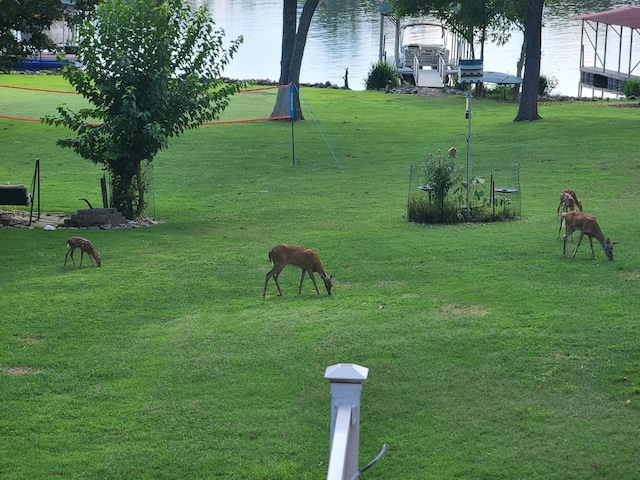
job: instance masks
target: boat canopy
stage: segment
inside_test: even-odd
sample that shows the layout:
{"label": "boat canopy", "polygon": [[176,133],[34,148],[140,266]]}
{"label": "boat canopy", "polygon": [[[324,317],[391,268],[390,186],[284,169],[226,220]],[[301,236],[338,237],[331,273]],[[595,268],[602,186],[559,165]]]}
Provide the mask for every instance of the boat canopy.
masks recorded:
{"label": "boat canopy", "polygon": [[589,21],[611,25],[627,27],[636,29],[640,28],[640,7],[629,6],[601,12],[589,14],[581,15],[578,18]]}

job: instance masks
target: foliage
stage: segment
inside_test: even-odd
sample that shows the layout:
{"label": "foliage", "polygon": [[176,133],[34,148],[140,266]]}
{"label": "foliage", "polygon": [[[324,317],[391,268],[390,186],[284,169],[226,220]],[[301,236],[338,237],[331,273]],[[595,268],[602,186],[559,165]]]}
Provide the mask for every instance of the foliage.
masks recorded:
{"label": "foliage", "polygon": [[[220,79],[222,69],[237,50],[241,38],[233,42],[227,52],[222,48],[222,31],[217,31],[205,8],[194,10],[180,0],[149,2],[141,0],[114,0],[100,5],[91,21],[84,21],[80,27],[79,61],[83,66],[69,65],[63,73],[77,91],[91,102],[92,107],[75,112],[63,105],[58,108],[58,116],[48,116],[43,120],[50,124],[62,124],[77,133],[77,137],[60,139],[58,145],[71,148],[82,157],[105,167],[111,175],[111,204],[128,218],[140,215],[144,207],[145,180],[142,173],[142,162],[151,162],[157,153],[168,146],[168,138],[179,135],[217,117],[228,105],[230,96],[238,90],[239,84],[224,84]],[[99,124],[86,123],[91,119],[99,120]]]}
{"label": "foliage", "polygon": [[[488,2],[484,0],[464,0],[453,3],[449,1],[437,0],[391,0],[394,6],[395,13],[400,16],[433,15],[442,20],[450,30],[464,38],[470,45],[472,58],[482,58],[486,40],[490,37],[497,44],[504,44],[509,41],[513,28],[523,29],[525,18],[526,0],[519,0],[507,2]],[[479,43],[481,51],[477,54],[476,48]]]}
{"label": "foliage", "polygon": [[429,186],[433,194],[436,204],[440,210],[442,219],[444,215],[445,200],[451,188],[460,178],[460,170],[456,168],[452,159],[444,158],[441,154],[435,155],[427,152],[426,158],[421,167],[422,176],[424,184]]}
{"label": "foliage", "polygon": [[[421,226],[404,221],[408,164],[464,128],[461,96],[438,98],[304,87],[302,93],[322,122],[323,132],[341,148],[344,173],[339,173],[312,121],[296,124],[296,167],[291,166],[290,125],[278,122],[207,126],[179,137],[153,161],[159,224],[148,229],[84,230],[103,257],[102,268],[63,266],[65,240],[74,230],[1,229],[0,284],[4,315],[0,315],[0,476],[17,480],[30,479],[326,479],[331,405],[325,367],[349,361],[370,368],[362,388],[360,466],[374,458],[383,442],[391,445],[387,454],[360,479],[636,479],[640,464],[635,441],[640,407],[639,319],[640,299],[640,240],[634,207],[640,175],[637,139],[637,110],[598,100],[540,103],[545,122],[513,123],[514,104],[474,99],[475,130],[483,137],[473,145],[474,159],[522,159],[523,222]],[[74,160],[73,151],[53,148],[60,128],[0,118],[0,182],[31,180],[34,156],[41,156],[45,211],[74,213],[102,173],[99,165]],[[597,244],[595,261],[585,240],[575,260],[562,257],[562,239],[556,239],[558,193],[569,185],[576,189],[606,235],[619,241],[614,262],[607,262]],[[261,298],[270,247],[285,240],[316,249],[326,268],[337,272],[333,296],[318,296],[307,278],[298,297],[299,268],[287,267],[279,277],[285,296]],[[53,76],[13,76],[33,86],[55,88]],[[567,287],[568,279],[579,279],[579,294]]]}
{"label": "foliage", "polygon": [[554,77],[550,77],[541,74],[539,77],[538,95],[543,96],[550,95],[553,90],[558,84],[558,80]]}
{"label": "foliage", "polygon": [[624,82],[623,87],[623,91],[625,96],[629,98],[632,97],[640,97],[640,80],[636,79],[629,79]]}
{"label": "foliage", "polygon": [[459,204],[449,199],[445,199],[442,205],[435,204],[425,193],[414,194],[409,197],[407,209],[407,220],[412,223],[431,224],[454,224],[459,223],[464,220]]}
{"label": "foliage", "polygon": [[[16,1],[10,0],[1,2],[0,9],[0,72],[8,72],[15,61],[26,58],[45,49],[54,49],[55,46],[45,33],[54,21],[61,18],[63,10],[62,2],[58,0],[50,0]],[[22,32],[21,40],[14,35],[13,31]]]}
{"label": "foliage", "polygon": [[388,63],[384,61],[379,61],[371,66],[366,81],[366,90],[380,90],[385,89],[388,87],[396,87],[400,85],[397,71]]}

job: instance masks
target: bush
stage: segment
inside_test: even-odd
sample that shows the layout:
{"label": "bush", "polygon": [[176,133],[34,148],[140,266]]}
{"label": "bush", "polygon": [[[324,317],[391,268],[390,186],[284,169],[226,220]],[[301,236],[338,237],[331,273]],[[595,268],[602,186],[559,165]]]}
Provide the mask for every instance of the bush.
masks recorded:
{"label": "bush", "polygon": [[459,175],[455,168],[454,162],[441,156],[443,155],[438,155],[428,154],[426,159],[421,168],[423,180],[425,184],[431,187],[437,205],[440,209],[442,218],[444,215],[444,210],[445,200],[451,188],[454,184],[459,179]]}
{"label": "bush", "polygon": [[435,155],[429,153],[420,168],[422,182],[428,189],[428,194],[418,194],[409,198],[407,214],[409,221],[419,223],[456,223],[460,221],[460,213],[456,199],[448,198],[449,192],[454,185],[460,182],[460,173],[451,160],[443,158],[441,154]]}
{"label": "bush", "polygon": [[400,84],[397,72],[394,67],[383,61],[377,63],[372,65],[366,80],[366,90],[378,90],[385,89],[387,86],[396,87]]}
{"label": "bush", "polygon": [[410,196],[407,211],[407,220],[412,223],[433,224],[455,224],[464,220],[464,216],[460,209],[451,200],[446,200],[442,208],[432,202],[430,198],[425,194],[418,194]]}
{"label": "bush", "polygon": [[553,89],[557,86],[558,80],[554,77],[548,77],[541,74],[539,77],[538,95],[542,96],[549,95]]}
{"label": "bush", "polygon": [[623,87],[623,91],[625,96],[629,98],[632,97],[640,97],[640,80],[634,79],[629,79],[624,82]]}

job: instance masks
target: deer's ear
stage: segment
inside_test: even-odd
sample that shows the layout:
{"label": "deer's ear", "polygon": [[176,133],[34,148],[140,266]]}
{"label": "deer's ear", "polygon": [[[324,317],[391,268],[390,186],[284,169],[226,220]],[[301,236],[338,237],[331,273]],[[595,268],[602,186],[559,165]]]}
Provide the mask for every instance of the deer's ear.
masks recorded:
{"label": "deer's ear", "polygon": [[331,280],[335,277],[336,273],[337,272],[333,272],[330,277]]}

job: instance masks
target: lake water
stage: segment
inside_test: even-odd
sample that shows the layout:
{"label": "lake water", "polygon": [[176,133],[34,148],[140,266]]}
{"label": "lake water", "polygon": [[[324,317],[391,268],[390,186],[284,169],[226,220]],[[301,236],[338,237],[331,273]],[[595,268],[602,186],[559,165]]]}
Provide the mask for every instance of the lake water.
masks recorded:
{"label": "lake water", "polygon": [[[366,78],[372,66],[378,60],[380,48],[380,15],[376,12],[364,12],[359,0],[325,0],[326,8],[318,8],[314,16],[306,44],[300,80],[304,83],[330,82],[340,86],[344,85],[345,70],[348,69],[349,88],[364,91]],[[231,63],[224,69],[223,76],[239,79],[268,79],[277,81],[279,77],[282,24],[282,2],[271,0],[204,0],[217,26],[224,29],[226,40],[234,39],[240,35],[244,36],[244,41]],[[576,15],[601,11],[624,6],[639,6],[640,1],[561,1],[545,8],[542,42],[541,73],[550,78],[555,78],[558,83],[552,93],[573,96],[578,95],[581,22]],[[490,44],[485,47],[484,70],[515,74],[523,36],[515,32],[508,44],[503,46]],[[386,18],[383,25],[386,55],[394,56],[394,25]]]}

